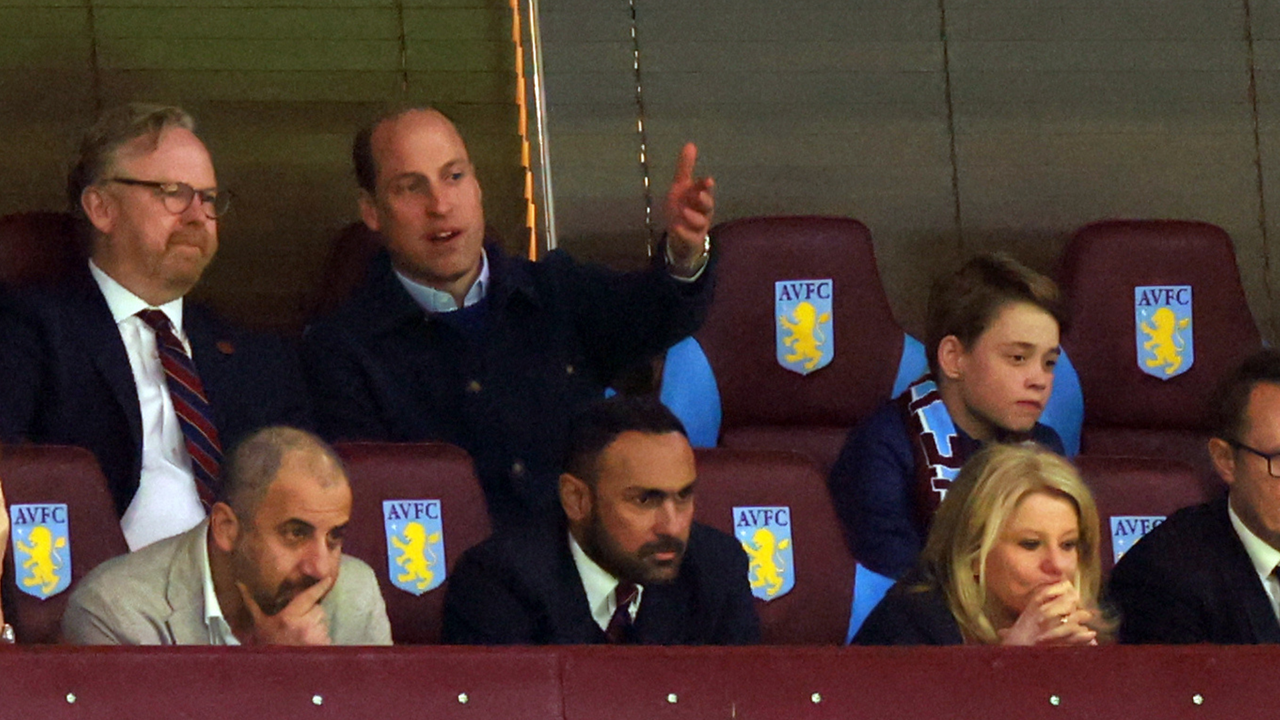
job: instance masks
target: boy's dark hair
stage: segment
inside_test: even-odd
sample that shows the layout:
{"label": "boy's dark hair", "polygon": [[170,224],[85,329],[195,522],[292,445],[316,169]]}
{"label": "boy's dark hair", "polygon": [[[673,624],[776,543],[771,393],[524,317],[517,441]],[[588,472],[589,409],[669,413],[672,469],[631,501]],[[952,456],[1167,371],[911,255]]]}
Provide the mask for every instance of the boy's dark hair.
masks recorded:
{"label": "boy's dark hair", "polygon": [[1060,332],[1065,332],[1067,323],[1066,312],[1060,292],[1053,280],[1025,266],[1005,253],[997,252],[980,255],[971,259],[953,273],[939,278],[932,287],[927,306],[926,345],[930,369],[936,377],[940,376],[937,360],[938,346],[944,338],[954,335],[966,349],[970,349],[1006,304],[1013,302],[1030,303],[1050,314],[1058,324]]}

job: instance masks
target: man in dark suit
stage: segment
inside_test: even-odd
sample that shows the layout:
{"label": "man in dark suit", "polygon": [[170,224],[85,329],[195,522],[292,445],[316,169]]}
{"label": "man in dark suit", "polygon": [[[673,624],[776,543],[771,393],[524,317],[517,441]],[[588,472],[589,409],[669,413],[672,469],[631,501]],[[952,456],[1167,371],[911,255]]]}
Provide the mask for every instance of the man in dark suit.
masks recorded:
{"label": "man in dark suit", "polygon": [[713,204],[711,179],[694,179],[695,146],[686,145],[668,199],[666,249],[647,272],[623,273],[577,262],[559,250],[537,262],[506,255],[498,243],[487,241],[480,186],[463,139],[451,121],[435,109],[412,109],[386,116],[358,134],[353,147],[362,219],[382,238],[386,251],[375,258],[366,283],[340,310],[307,328],[303,359],[321,432],[328,440],[447,441],[470,452],[496,526],[542,520],[557,513],[556,487],[569,419],[578,408],[599,397],[623,370],[645,362],[696,329],[710,300],[709,235]]}
{"label": "man in dark suit", "polygon": [[107,111],[86,134],[67,184],[70,202],[91,226],[90,258],[82,270],[56,287],[6,293],[0,313],[0,437],[76,445],[92,450],[106,474],[128,544],[133,550],[198,525],[217,490],[222,449],[261,426],[283,423],[309,425],[305,393],[294,359],[279,340],[234,331],[184,299],[216,252],[218,217],[227,210],[230,194],[218,188],[210,154],[193,131],[193,119],[179,108],[134,104]]}
{"label": "man in dark suit", "polygon": [[1226,498],[1177,511],[1129,550],[1114,568],[1108,590],[1120,613],[1120,641],[1132,643],[1280,643],[1280,583],[1275,575],[1280,559],[1280,351],[1266,349],[1248,359],[1221,386],[1216,401],[1216,429],[1208,447],[1215,469],[1230,488]]}
{"label": "man in dark suit", "polygon": [[444,635],[446,642],[470,644],[584,644],[608,642],[654,644],[747,644],[759,640],[759,625],[747,576],[748,560],[738,541],[713,529],[692,523],[696,474],[694,456],[679,420],[657,401],[616,397],[591,404],[575,419],[569,440],[569,453],[558,488],[566,521],[502,530],[464,554],[450,576],[445,603]]}

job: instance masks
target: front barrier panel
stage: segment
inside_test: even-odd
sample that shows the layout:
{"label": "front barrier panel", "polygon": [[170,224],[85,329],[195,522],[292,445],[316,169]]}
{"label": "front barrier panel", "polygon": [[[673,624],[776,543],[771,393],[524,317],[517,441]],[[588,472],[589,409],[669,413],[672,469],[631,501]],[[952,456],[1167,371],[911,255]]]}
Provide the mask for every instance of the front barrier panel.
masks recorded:
{"label": "front barrier panel", "polygon": [[793,720],[848,718],[980,718],[1030,720],[1275,718],[1273,679],[1280,662],[1280,647],[1193,647],[1009,648],[462,648],[438,647],[297,649],[111,648],[20,647],[0,650],[0,718],[397,718],[538,720],[763,718]]}

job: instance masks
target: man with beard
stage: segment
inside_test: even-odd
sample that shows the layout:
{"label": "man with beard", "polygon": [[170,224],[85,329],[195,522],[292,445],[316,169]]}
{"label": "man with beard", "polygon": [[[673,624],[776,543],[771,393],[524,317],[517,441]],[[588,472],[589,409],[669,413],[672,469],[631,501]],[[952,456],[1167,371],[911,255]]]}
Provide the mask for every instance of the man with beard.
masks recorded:
{"label": "man with beard", "polygon": [[391,645],[390,627],[375,576],[367,564],[342,554],[342,543],[351,508],[351,490],[341,462],[329,447],[311,434],[285,426],[260,430],[238,446],[229,459],[221,499],[213,505],[209,518],[188,532],[102,564],[80,582],[63,617],[63,634],[68,641],[78,644],[200,645],[282,644],[289,645]]}
{"label": "man with beard", "polygon": [[126,540],[132,550],[188,530],[203,520],[218,490],[222,450],[254,430],[272,424],[309,425],[306,395],[295,359],[279,340],[235,331],[184,299],[216,253],[218,222],[229,207],[230,194],[219,187],[208,150],[193,131],[193,118],[176,107],[133,104],[109,110],[86,132],[68,182],[69,203],[91,233],[87,262],[55,287],[30,288],[3,296],[0,318],[0,439],[76,445],[92,450],[107,477]]}
{"label": "man with beard", "polygon": [[737,540],[693,521],[696,461],[680,421],[657,401],[617,397],[590,404],[573,422],[559,492],[565,522],[503,530],[464,554],[452,572],[445,601],[444,635],[446,642],[465,644],[588,644],[592,643],[685,644],[745,644],[759,641],[759,625],[747,576],[748,560]]}

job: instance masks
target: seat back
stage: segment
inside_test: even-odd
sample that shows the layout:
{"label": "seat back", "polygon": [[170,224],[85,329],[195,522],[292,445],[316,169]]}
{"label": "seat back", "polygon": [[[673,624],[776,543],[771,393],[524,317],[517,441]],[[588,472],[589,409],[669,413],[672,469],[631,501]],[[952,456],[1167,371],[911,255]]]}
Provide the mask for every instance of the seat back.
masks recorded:
{"label": "seat back", "polygon": [[[17,445],[0,448],[0,477],[14,530],[4,559],[3,604],[6,621],[13,625],[20,643],[52,644],[59,642],[61,617],[74,584],[101,562],[129,551],[105,479],[93,454],[79,447]],[[66,579],[69,562],[70,583],[64,590],[57,589]],[[65,515],[49,506],[65,506]],[[36,528],[47,528],[42,538]],[[44,506],[20,509],[14,506]],[[16,571],[25,567],[23,577]],[[50,590],[56,594],[40,597]]]}
{"label": "seat back", "polygon": [[[756,606],[761,619],[763,642],[770,644],[839,644],[844,641],[848,625],[855,564],[849,554],[821,472],[810,459],[795,453],[714,448],[697,450],[698,484],[695,517],[702,522],[732,535],[741,542],[752,559],[749,575],[757,595]],[[763,526],[770,531],[768,537],[756,535]],[[772,588],[776,590],[771,600],[761,600]],[[767,552],[771,542],[774,552]]]}
{"label": "seat back", "polygon": [[1104,579],[1121,555],[1148,531],[1177,509],[1205,502],[1226,491],[1222,482],[1213,483],[1189,464],[1173,460],[1149,458],[1089,456],[1079,456],[1077,464],[1083,478],[1092,491],[1098,508],[1101,534],[1100,552]]}
{"label": "seat back", "polygon": [[0,217],[0,286],[17,287],[52,284],[83,265],[87,258],[84,225],[69,213],[39,211],[12,214]]}
{"label": "seat back", "polygon": [[[894,318],[880,280],[869,230],[855,219],[835,217],[757,217],[726,222],[712,230],[717,257],[716,295],[704,324],[694,336],[715,380],[707,395],[718,395],[720,410],[720,441],[724,446],[781,449],[802,447],[828,467],[838,454],[847,430],[892,395],[908,339]],[[813,334],[787,328],[801,318],[777,310],[778,293],[806,295],[815,289],[798,281],[831,280],[829,299],[824,289],[812,302],[819,317],[830,303],[830,331]],[[835,350],[829,364],[804,374],[784,368],[777,357],[815,349],[805,340],[814,340],[823,355]],[[924,366],[922,353],[911,370],[916,375]]]}
{"label": "seat back", "polygon": [[[448,444],[339,443],[335,448],[346,463],[353,492],[352,514],[344,542],[344,552],[368,563],[375,571],[386,604],[394,641],[399,644],[437,644],[441,638],[445,587],[457,557],[490,534],[490,523],[484,497],[467,452]],[[407,528],[416,522],[418,531]]]}
{"label": "seat back", "polygon": [[[1261,340],[1244,295],[1231,239],[1222,229],[1204,222],[1169,220],[1111,220],[1087,225],[1075,233],[1064,251],[1061,277],[1073,323],[1063,340],[1078,374],[1085,407],[1082,453],[1135,455],[1134,443],[1143,444],[1143,454],[1184,459],[1208,470],[1201,443],[1186,443],[1186,433],[1204,433],[1209,427],[1209,400],[1219,380],[1249,354],[1261,347]],[[1175,328],[1172,334],[1156,320],[1138,321],[1136,303],[1149,303],[1155,295],[1137,299],[1135,288],[1181,288],[1190,287],[1190,322]],[[1139,346],[1158,357],[1139,356]]]}
{"label": "seat back", "polygon": [[320,282],[306,302],[307,306],[303,308],[303,316],[308,320],[333,312],[364,282],[371,259],[383,244],[380,236],[361,222],[354,222],[343,228],[334,240],[321,272]]}

